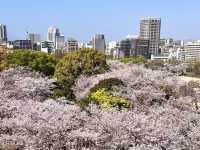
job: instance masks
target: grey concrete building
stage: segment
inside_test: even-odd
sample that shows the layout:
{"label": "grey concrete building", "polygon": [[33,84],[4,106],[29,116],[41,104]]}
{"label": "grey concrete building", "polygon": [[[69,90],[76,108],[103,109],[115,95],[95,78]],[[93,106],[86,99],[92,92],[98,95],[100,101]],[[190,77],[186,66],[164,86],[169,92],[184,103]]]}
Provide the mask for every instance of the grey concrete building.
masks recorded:
{"label": "grey concrete building", "polygon": [[147,18],[142,18],[140,21],[140,39],[145,39],[149,40],[149,50],[151,54],[153,54],[157,55],[158,53],[160,40],[161,24],[161,18],[157,18],[149,17]]}
{"label": "grey concrete building", "polygon": [[31,40],[15,40],[13,44],[13,48],[16,49],[32,49],[32,47]]}
{"label": "grey concrete building", "polygon": [[95,35],[95,36],[92,41],[93,41],[93,48],[100,51],[100,52],[105,53],[106,47],[105,36],[102,34],[99,34]]}
{"label": "grey concrete building", "polygon": [[146,59],[150,59],[149,46],[149,40],[144,39],[140,39],[139,38],[135,39],[130,39],[131,47],[132,50],[131,53],[132,56],[142,56],[146,58]]}
{"label": "grey concrete building", "polygon": [[116,48],[115,56],[113,57],[124,57],[139,56],[143,56],[147,59],[150,59],[149,48],[149,40],[136,38],[126,38],[128,39],[122,40],[121,41],[117,43]]}
{"label": "grey concrete building", "polygon": [[40,43],[41,41],[41,35],[39,34],[33,33],[29,33],[28,35],[28,39],[31,40],[32,43]]}
{"label": "grey concrete building", "polygon": [[34,50],[41,50],[41,35],[39,34],[33,33],[29,33],[28,36],[28,38],[31,42],[33,51]]}

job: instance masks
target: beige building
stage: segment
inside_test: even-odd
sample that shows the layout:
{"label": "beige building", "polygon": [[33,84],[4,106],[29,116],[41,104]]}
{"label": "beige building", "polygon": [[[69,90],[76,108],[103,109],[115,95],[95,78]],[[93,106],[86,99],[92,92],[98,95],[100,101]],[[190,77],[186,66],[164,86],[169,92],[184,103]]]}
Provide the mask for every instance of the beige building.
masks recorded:
{"label": "beige building", "polygon": [[161,18],[153,18],[149,17],[147,18],[142,18],[140,21],[140,39],[145,39],[149,40],[149,50],[151,54],[155,54],[156,55],[158,54],[160,39],[161,23]]}
{"label": "beige building", "polygon": [[79,49],[78,41],[73,38],[68,38],[66,45],[67,51],[69,52],[74,51],[78,51]]}
{"label": "beige building", "polygon": [[185,60],[191,60],[192,58],[192,60],[196,59],[200,59],[200,41],[195,41],[193,42],[189,42],[185,44],[184,48]]}

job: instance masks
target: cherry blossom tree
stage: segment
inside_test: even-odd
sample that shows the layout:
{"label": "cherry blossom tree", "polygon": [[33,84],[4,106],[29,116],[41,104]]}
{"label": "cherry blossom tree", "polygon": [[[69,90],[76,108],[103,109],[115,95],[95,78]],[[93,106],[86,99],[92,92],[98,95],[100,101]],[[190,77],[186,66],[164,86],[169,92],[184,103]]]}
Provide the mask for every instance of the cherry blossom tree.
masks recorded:
{"label": "cherry blossom tree", "polygon": [[[188,85],[180,80],[173,74],[166,71],[154,71],[146,69],[142,66],[132,65],[125,65],[118,62],[110,62],[110,71],[104,74],[88,77],[80,77],[77,81],[74,90],[78,99],[80,100],[88,95],[91,89],[102,80],[111,78],[117,78],[123,81],[124,85],[113,88],[113,94],[121,95],[135,102],[135,106],[128,111],[108,112],[103,111],[96,105],[92,104],[83,112],[77,104],[69,104],[65,98],[55,99],[51,98],[55,80],[49,79],[38,73],[26,68],[20,68],[12,69],[0,73],[0,149],[37,149],[46,150],[50,149],[71,150],[91,149],[100,150],[104,149],[129,150],[161,150],[174,149],[178,150],[187,149],[195,150],[200,149],[200,111],[196,110],[191,100],[192,94],[188,94],[180,93],[179,90],[185,88],[188,90]],[[166,92],[171,90],[164,90],[159,86],[168,86],[180,95],[178,96],[172,95],[166,98]]]}

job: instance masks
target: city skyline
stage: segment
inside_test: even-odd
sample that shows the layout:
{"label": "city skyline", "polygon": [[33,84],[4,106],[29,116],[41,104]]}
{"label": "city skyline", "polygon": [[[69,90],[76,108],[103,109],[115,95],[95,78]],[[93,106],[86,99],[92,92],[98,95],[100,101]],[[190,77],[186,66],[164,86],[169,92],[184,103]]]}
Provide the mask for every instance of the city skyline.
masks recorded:
{"label": "city skyline", "polygon": [[200,30],[198,29],[200,25],[200,20],[198,20],[198,7],[200,3],[198,0],[185,1],[187,0],[180,1],[176,0],[172,2],[155,0],[151,1],[142,0],[139,2],[129,0],[121,1],[116,1],[112,0],[108,1],[105,0],[97,1],[88,0],[84,1],[76,0],[67,2],[63,0],[58,1],[49,1],[45,0],[41,1],[37,0],[28,2],[24,0],[16,1],[7,0],[0,2],[2,6],[0,16],[0,23],[7,26],[9,40],[20,39],[25,38],[26,31],[33,33],[41,33],[42,39],[46,39],[48,26],[54,26],[60,29],[66,37],[73,37],[80,41],[89,41],[96,34],[105,34],[107,40],[118,40],[123,38],[129,34],[138,35],[140,19],[144,17],[153,16],[162,18],[162,24],[161,37],[180,39],[200,39]]}

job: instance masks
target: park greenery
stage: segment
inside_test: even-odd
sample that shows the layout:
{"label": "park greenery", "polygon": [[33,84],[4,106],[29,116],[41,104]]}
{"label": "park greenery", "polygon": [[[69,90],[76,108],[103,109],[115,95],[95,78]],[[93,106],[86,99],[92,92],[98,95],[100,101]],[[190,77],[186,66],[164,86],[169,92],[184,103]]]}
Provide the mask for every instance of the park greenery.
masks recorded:
{"label": "park greenery", "polygon": [[96,50],[92,49],[81,49],[83,50],[67,53],[64,55],[63,59],[60,60],[56,66],[55,72],[54,75],[58,82],[58,87],[55,91],[54,96],[64,96],[68,98],[69,99],[74,99],[73,90],[72,92],[71,88],[75,82],[76,79],[81,75],[86,75],[88,76],[100,73],[104,73],[108,69],[108,65],[106,63],[106,56],[102,54]]}
{"label": "park greenery", "polygon": [[95,92],[91,93],[91,94],[89,98],[93,102],[101,106],[103,110],[109,110],[113,111],[127,109],[131,106],[130,101],[128,99],[118,96],[114,96],[111,92],[107,91],[104,89],[100,89]]}
{"label": "park greenery", "polygon": [[48,76],[53,76],[54,74],[55,67],[56,63],[56,61],[53,56],[50,55],[46,53],[37,51],[27,50],[17,50],[12,53],[6,55],[2,60],[3,63],[8,65],[10,67],[22,66],[31,68],[32,69],[42,73]]}
{"label": "park greenery", "polygon": [[6,60],[6,58],[8,54],[7,55],[7,50],[1,50],[0,53],[0,72],[4,70],[8,69],[8,64]]}
{"label": "park greenery", "polygon": [[129,57],[121,58],[120,61],[126,64],[143,64],[147,62],[147,60],[142,56],[132,56],[134,57]]}

